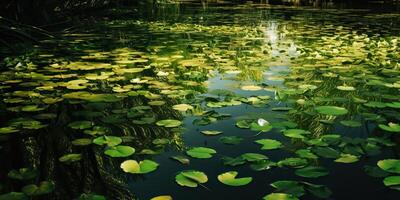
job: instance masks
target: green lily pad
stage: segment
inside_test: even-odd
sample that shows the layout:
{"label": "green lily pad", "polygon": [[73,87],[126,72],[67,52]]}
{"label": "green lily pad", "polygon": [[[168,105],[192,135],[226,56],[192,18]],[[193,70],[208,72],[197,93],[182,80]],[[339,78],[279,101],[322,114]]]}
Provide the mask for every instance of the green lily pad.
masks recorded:
{"label": "green lily pad", "polygon": [[318,156],[314,154],[311,150],[307,149],[300,149],[295,152],[299,157],[309,159],[318,159]]}
{"label": "green lily pad", "polygon": [[278,162],[277,165],[281,167],[286,166],[286,167],[299,168],[306,166],[308,163],[309,162],[305,159],[301,158],[292,157],[290,158],[286,158]]}
{"label": "green lily pad", "polygon": [[400,133],[400,124],[398,124],[390,122],[390,123],[387,124],[389,125],[380,124],[378,125],[380,129],[381,128],[383,130],[390,132]]}
{"label": "green lily pad", "polygon": [[390,177],[386,177],[383,181],[384,185],[387,186],[396,186],[400,185],[400,176],[388,176]]}
{"label": "green lily pad", "polygon": [[69,126],[69,127],[73,129],[77,129],[82,130],[90,128],[94,125],[93,124],[91,121],[77,121],[73,122],[67,125]]}
{"label": "green lily pad", "polygon": [[389,176],[389,173],[385,171],[378,167],[374,166],[370,166],[366,165],[365,167],[364,165],[364,170],[368,175],[372,177],[381,178]]}
{"label": "green lily pad", "polygon": [[0,195],[0,200],[28,200],[29,198],[24,193],[20,192],[12,192],[8,193]]}
{"label": "green lily pad", "polygon": [[19,132],[21,130],[19,130],[14,127],[10,126],[8,127],[1,127],[0,130],[0,134],[7,134]]}
{"label": "green lily pad", "polygon": [[335,159],[339,157],[340,157],[340,152],[339,152],[336,150],[332,148],[328,147],[315,147],[317,148],[313,148],[313,151],[318,155],[325,158],[335,158]]}
{"label": "green lily pad", "polygon": [[122,143],[122,139],[120,137],[112,136],[101,136],[99,137],[98,137],[94,139],[93,138],[93,143],[99,145],[106,145],[110,147],[116,146]]}
{"label": "green lily pad", "polygon": [[213,154],[217,153],[214,149],[203,147],[196,147],[191,149],[185,152],[191,157],[203,159],[210,158],[214,155]]}
{"label": "green lily pad", "polygon": [[304,187],[299,182],[295,181],[292,181],[284,180],[282,181],[277,181],[270,184],[273,187],[277,189],[277,191],[282,192],[288,194],[290,194],[294,196],[299,197],[303,196],[305,193]]}
{"label": "green lily pad", "polygon": [[295,174],[302,177],[311,178],[316,178],[328,175],[329,174],[328,170],[323,167],[315,166],[309,166],[301,169],[297,169],[295,172]]}
{"label": "green lily pad", "polygon": [[263,197],[263,200],[298,200],[298,198],[290,194],[282,193],[273,193],[269,194]]}
{"label": "green lily pad", "polygon": [[276,164],[276,163],[270,160],[261,160],[256,162],[255,162],[250,165],[250,168],[256,171],[261,171],[268,170],[277,165]]}
{"label": "green lily pad", "polygon": [[95,194],[88,194],[84,193],[82,194],[77,198],[74,200],[106,200],[106,198],[104,196]]}
{"label": "green lily pad", "polygon": [[252,177],[236,178],[238,172],[234,171],[231,171],[218,175],[218,180],[222,183],[231,186],[241,186],[249,184],[252,180]]}
{"label": "green lily pad", "polygon": [[256,140],[255,142],[262,145],[262,150],[269,150],[278,149],[283,147],[282,143],[276,140],[270,139],[259,139],[261,140]]}
{"label": "green lily pad", "polygon": [[30,180],[36,178],[38,174],[38,170],[34,169],[25,168],[21,168],[18,170],[11,170],[8,174],[7,176],[12,179],[19,180]]}
{"label": "green lily pad", "polygon": [[225,144],[230,145],[236,145],[240,143],[242,143],[240,142],[244,139],[243,138],[236,136],[222,136],[224,137],[220,137],[219,140],[220,141]]}
{"label": "green lily pad", "polygon": [[348,113],[348,110],[346,108],[334,106],[319,106],[315,108],[316,111],[321,114],[328,115],[337,116],[344,115]]}
{"label": "green lily pad", "polygon": [[173,200],[173,198],[171,196],[167,195],[160,195],[162,196],[157,196],[150,199],[151,200]]}
{"label": "green lily pad", "polygon": [[362,125],[360,122],[351,120],[344,120],[340,121],[341,124],[345,126],[354,128],[359,127],[363,126]]}
{"label": "green lily pad", "polygon": [[269,124],[262,125],[262,126],[257,123],[254,122],[250,124],[250,129],[253,131],[263,132],[267,132],[271,130],[273,127]]}
{"label": "green lily pad", "polygon": [[235,158],[225,156],[225,157],[222,158],[224,166],[225,165],[232,166],[236,166],[241,165],[246,163],[246,160],[241,156],[239,156]]}
{"label": "green lily pad", "polygon": [[149,173],[155,170],[156,170],[159,165],[159,164],[151,160],[144,160],[139,162],[139,163],[135,160],[127,160],[122,163],[121,163],[120,167],[122,168],[124,172],[128,173],[137,174],[144,174]]}
{"label": "green lily pad", "polygon": [[105,154],[111,157],[127,157],[135,153],[135,149],[129,146],[118,145],[120,146],[116,146],[110,147],[104,151]]}
{"label": "green lily pad", "polygon": [[190,160],[186,157],[184,156],[180,156],[180,155],[178,156],[172,156],[171,158],[178,161],[183,164],[187,165],[190,164]]}
{"label": "green lily pad", "polygon": [[199,183],[200,184],[205,183],[208,181],[208,178],[206,174],[200,171],[188,170],[187,171],[183,171],[176,175],[175,179],[178,184],[182,186],[193,187],[197,187]]}
{"label": "green lily pad", "polygon": [[239,128],[245,129],[250,128],[250,124],[252,124],[248,121],[250,120],[240,120],[236,122],[236,126]]}
{"label": "green lily pad", "polygon": [[79,138],[81,139],[76,139],[71,142],[73,145],[78,146],[86,146],[92,144],[92,140],[87,138]]}
{"label": "green lily pad", "polygon": [[388,172],[395,173],[400,173],[400,160],[398,159],[384,159],[386,160],[381,160],[377,162],[378,167]]}
{"label": "green lily pad", "polygon": [[310,132],[305,130],[299,129],[288,129],[284,131],[283,134],[287,137],[301,139],[305,138],[305,136],[303,135],[310,134]]}
{"label": "green lily pad", "polygon": [[156,121],[156,125],[165,127],[170,128],[177,127],[181,125],[182,123],[181,121],[172,119],[168,119],[164,120],[161,120],[157,122]]}
{"label": "green lily pad", "polygon": [[218,135],[222,133],[222,131],[201,131],[202,134],[211,136],[214,135]]}
{"label": "green lily pad", "polygon": [[305,185],[306,190],[313,194],[315,196],[319,198],[323,198],[324,199],[329,198],[332,194],[332,192],[327,186],[323,185],[312,184],[307,182],[303,182]]}
{"label": "green lily pad", "polygon": [[358,161],[360,159],[356,156],[351,154],[341,154],[340,157],[335,160],[335,162],[344,163],[353,163]]}
{"label": "green lily pad", "polygon": [[70,163],[80,161],[82,159],[82,155],[80,154],[67,154],[59,158],[60,163],[61,162]]}
{"label": "green lily pad", "polygon": [[186,112],[188,110],[192,110],[193,108],[193,106],[186,104],[176,104],[178,105],[174,105],[172,108],[175,110],[181,111],[182,112]]}
{"label": "green lily pad", "polygon": [[338,91],[339,90],[346,91],[353,91],[357,89],[353,88],[355,87],[343,85],[341,86],[337,86]]}
{"label": "green lily pad", "polygon": [[35,196],[47,194],[52,193],[55,188],[55,184],[51,181],[44,181],[37,185],[33,184],[27,185],[22,188],[22,192],[29,196]]}
{"label": "green lily pad", "polygon": [[262,154],[254,153],[245,153],[240,156],[245,160],[249,162],[254,162],[262,160],[264,160],[268,159],[268,157]]}

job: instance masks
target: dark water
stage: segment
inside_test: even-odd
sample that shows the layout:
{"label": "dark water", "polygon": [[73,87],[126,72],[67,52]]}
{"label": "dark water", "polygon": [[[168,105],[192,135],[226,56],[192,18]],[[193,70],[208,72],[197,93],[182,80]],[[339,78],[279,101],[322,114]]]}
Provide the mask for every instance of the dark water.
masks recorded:
{"label": "dark water", "polygon": [[[130,10],[112,10],[110,16],[71,30],[60,38],[45,41],[30,54],[5,60],[2,64],[15,68],[0,73],[2,95],[1,112],[1,193],[25,191],[22,186],[43,181],[53,181],[55,189],[40,195],[36,199],[73,199],[84,193],[95,193],[111,199],[148,199],[161,195],[169,195],[176,199],[261,199],[272,192],[291,193],[277,190],[269,185],[276,181],[288,180],[318,184],[328,187],[332,193],[328,199],[398,199],[400,193],[382,184],[383,177],[371,177],[363,170],[366,165],[376,167],[379,160],[398,158],[398,131],[385,131],[377,125],[399,124],[400,74],[400,15],[396,13],[374,13],[369,11],[286,8],[212,7],[186,7],[168,6],[144,17]],[[318,155],[318,159],[304,159],[307,164],[293,167],[280,165],[259,172],[250,168],[250,163],[232,167],[223,164],[222,157],[236,157],[246,153],[260,153],[277,163],[286,158],[299,157],[295,152],[300,149],[307,149]],[[103,153],[114,148],[90,143],[100,135],[116,136],[122,139],[122,145],[135,148],[135,154],[114,158]],[[141,175],[124,173],[120,167],[121,162],[130,159],[140,161],[146,159],[156,161],[159,165],[155,171]],[[209,181],[195,188],[179,186],[174,177],[183,170],[196,170],[204,172]],[[235,187],[222,184],[216,176],[228,171],[237,171],[239,177],[253,177],[252,182],[245,186]],[[272,123],[272,131],[259,133],[248,128],[239,128],[234,124],[243,119],[256,123],[260,118]],[[38,173],[32,180],[16,181],[6,176],[10,170],[24,167],[36,169]],[[295,171],[306,166],[323,166],[330,174],[317,178],[307,178],[295,175]],[[192,158],[184,153],[192,147],[209,147],[218,152],[209,159]],[[255,140],[272,139],[282,142],[283,148],[263,151]],[[347,110],[345,114],[335,116],[317,111],[319,106],[335,106]],[[300,139],[284,136],[283,131],[295,128],[311,132]],[[239,145],[225,145],[218,139],[224,136],[236,136],[244,138]],[[318,147],[330,146],[341,155],[327,159],[325,153],[317,154]],[[163,119],[174,119],[183,123],[168,129],[155,123]],[[184,165],[169,157],[185,154],[190,160],[190,165]],[[340,163],[333,160],[348,154],[357,158],[350,163]],[[194,109],[182,112],[172,108],[178,104],[192,105]],[[80,153],[77,160],[59,161],[60,156]],[[329,144],[321,137],[334,133],[338,139]],[[221,135],[207,136],[200,132],[209,130],[223,131]],[[319,199],[306,190],[299,199]],[[143,148],[160,152],[156,155],[145,155]],[[157,145],[157,139],[167,140],[169,144]],[[85,139],[86,144],[76,145],[76,139]],[[289,122],[295,126],[281,126],[280,122]],[[290,109],[276,111],[277,106]],[[207,115],[206,111],[214,111],[214,116]],[[348,126],[340,121],[351,121]]]}

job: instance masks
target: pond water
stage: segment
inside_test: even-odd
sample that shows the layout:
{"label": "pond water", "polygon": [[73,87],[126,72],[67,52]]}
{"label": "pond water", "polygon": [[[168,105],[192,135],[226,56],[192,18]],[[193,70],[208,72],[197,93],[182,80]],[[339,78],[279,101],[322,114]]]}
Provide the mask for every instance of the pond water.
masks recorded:
{"label": "pond water", "polygon": [[365,10],[320,10],[301,8],[198,7],[181,5],[161,8],[144,17],[131,10],[111,10],[108,16],[69,30],[59,37],[44,41],[29,53],[4,59],[1,75],[0,150],[0,199],[74,199],[102,199],[102,195],[110,199],[150,199],[157,196],[166,195],[178,199],[399,199],[400,181],[399,141],[400,127],[400,13],[376,13]]}

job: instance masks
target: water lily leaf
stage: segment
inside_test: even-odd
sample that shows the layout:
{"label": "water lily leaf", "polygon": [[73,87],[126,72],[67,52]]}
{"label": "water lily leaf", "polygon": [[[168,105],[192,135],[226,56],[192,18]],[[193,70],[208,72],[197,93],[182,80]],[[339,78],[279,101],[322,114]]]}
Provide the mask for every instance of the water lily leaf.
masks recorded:
{"label": "water lily leaf", "polygon": [[0,134],[7,134],[19,132],[21,130],[19,130],[14,127],[10,126],[8,127],[1,127],[0,130]]}
{"label": "water lily leaf", "polygon": [[167,102],[163,101],[152,101],[148,102],[149,105],[154,106],[161,106],[165,104]]}
{"label": "water lily leaf", "polygon": [[255,162],[250,165],[250,168],[256,171],[261,171],[268,170],[277,165],[276,164],[276,163],[270,160],[261,160],[256,162]]}
{"label": "water lily leaf", "polygon": [[249,91],[253,91],[262,90],[263,88],[259,86],[253,85],[244,85],[246,86],[242,86],[241,89],[244,90]]}
{"label": "water lily leaf", "polygon": [[91,121],[77,121],[73,122],[67,125],[69,126],[69,127],[73,129],[77,129],[82,130],[90,128],[94,125],[93,124]]}
{"label": "water lily leaf", "polygon": [[284,131],[283,134],[287,137],[301,139],[305,138],[305,136],[303,135],[310,134],[310,132],[305,130],[299,129],[288,129]]}
{"label": "water lily leaf", "polygon": [[304,187],[299,182],[295,181],[292,181],[284,180],[282,181],[277,181],[270,184],[272,187],[276,188],[278,192],[282,192],[288,194],[290,194],[294,196],[299,197],[303,196],[305,193]]}
{"label": "water lily leaf", "polygon": [[250,129],[254,131],[263,132],[267,132],[271,130],[272,128],[273,127],[269,124],[265,124],[262,126],[261,126],[257,123],[254,122],[250,124]]}
{"label": "water lily leaf", "polygon": [[107,155],[111,157],[127,157],[131,155],[135,152],[135,149],[129,146],[118,145],[120,146],[116,146],[110,147],[106,150],[103,152]]}
{"label": "water lily leaf", "polygon": [[250,128],[250,123],[252,123],[248,121],[250,120],[240,120],[236,122],[236,126],[239,128],[241,128],[245,129]]}
{"label": "water lily leaf", "polygon": [[159,164],[151,160],[144,160],[139,162],[139,163],[135,160],[127,160],[122,163],[121,163],[120,167],[122,168],[124,172],[128,173],[137,174],[144,174],[149,173],[155,170],[156,170],[159,165]]}
{"label": "water lily leaf", "polygon": [[263,200],[298,200],[298,198],[290,194],[282,193],[273,193],[269,194],[263,197]]}
{"label": "water lily leaf", "polygon": [[384,185],[387,186],[395,186],[400,185],[400,176],[388,176],[390,177],[386,177],[383,181]]}
{"label": "water lily leaf", "polygon": [[389,176],[389,173],[383,170],[378,167],[374,166],[370,166],[366,165],[365,167],[364,165],[364,170],[368,175],[372,177],[381,178]]}
{"label": "water lily leaf", "polygon": [[295,174],[302,177],[311,178],[317,178],[323,176],[325,176],[329,174],[328,170],[323,167],[317,166],[309,166],[301,169],[297,169],[295,172]]}
{"label": "water lily leaf", "polygon": [[170,143],[170,140],[166,138],[157,138],[152,141],[153,144],[158,146],[162,146],[166,145]]}
{"label": "water lily leaf", "polygon": [[218,175],[218,180],[222,183],[231,186],[241,186],[249,184],[252,180],[252,177],[236,178],[238,172],[234,171],[231,171]]}
{"label": "water lily leaf", "polygon": [[386,160],[382,160],[378,161],[377,165],[382,169],[388,172],[395,173],[400,173],[400,160],[398,159],[384,159]]}
{"label": "water lily leaf", "polygon": [[114,136],[101,136],[99,137],[98,137],[94,139],[93,138],[93,143],[99,145],[106,145],[110,147],[116,146],[122,143],[122,139],[120,137]]}
{"label": "water lily leaf", "polygon": [[38,185],[32,184],[24,186],[22,189],[22,192],[29,196],[35,196],[42,195],[50,193],[54,190],[55,186],[55,184],[51,181],[43,181]]}
{"label": "water lily leaf", "polygon": [[364,104],[364,106],[366,106],[372,108],[385,108],[386,106],[387,105],[383,102],[371,101],[369,102]]}
{"label": "water lily leaf", "polygon": [[222,131],[210,131],[204,130],[206,131],[201,131],[201,133],[203,133],[205,135],[209,135],[210,136],[214,135],[218,135],[222,133]]}
{"label": "water lily leaf", "polygon": [[24,193],[20,192],[12,192],[8,193],[0,195],[0,200],[28,200],[29,198]]}
{"label": "water lily leaf", "polygon": [[341,86],[337,86],[338,91],[339,90],[346,91],[353,91],[356,89],[354,87],[350,86],[343,85]]}
{"label": "water lily leaf", "polygon": [[232,145],[238,145],[236,144],[242,143],[240,142],[244,139],[243,138],[236,136],[222,136],[224,137],[220,137],[219,140],[220,141],[225,144]]}
{"label": "water lily leaf", "polygon": [[286,167],[299,168],[306,166],[308,163],[309,162],[305,159],[301,158],[291,157],[292,158],[287,158],[278,162],[277,165],[281,167],[286,166]]}
{"label": "water lily leaf", "polygon": [[174,105],[172,108],[175,110],[182,111],[180,112],[185,112],[189,110],[192,110],[194,107],[190,105],[186,104],[176,104],[178,105]]}
{"label": "water lily leaf", "polygon": [[84,193],[82,194],[77,198],[74,200],[106,200],[106,198],[104,196],[95,194],[88,194]]}
{"label": "water lily leaf", "polygon": [[190,162],[189,158],[188,158],[184,156],[178,155],[180,156],[172,156],[171,158],[178,161],[183,164],[188,165],[190,164]]}
{"label": "water lily leaf", "polygon": [[295,152],[299,157],[309,159],[318,159],[318,156],[311,152],[311,150],[307,149],[300,149]]}
{"label": "water lily leaf", "polygon": [[252,162],[264,160],[268,159],[268,157],[264,155],[256,153],[245,153],[240,156],[245,160],[249,162]]}
{"label": "water lily leaf", "polygon": [[199,183],[200,184],[205,183],[208,181],[208,178],[206,174],[200,171],[188,170],[187,171],[183,171],[176,175],[175,179],[178,184],[182,186],[193,187],[197,187]]}
{"label": "water lily leaf", "polygon": [[173,198],[171,196],[167,195],[161,195],[163,196],[159,196],[151,198],[150,200],[173,200]]}
{"label": "water lily leaf", "polygon": [[34,169],[25,168],[21,168],[18,170],[12,170],[8,173],[8,177],[12,179],[19,180],[30,180],[36,178],[38,174],[38,170]]}
{"label": "water lily leaf", "polygon": [[344,115],[348,113],[348,110],[346,108],[334,106],[319,106],[315,108],[316,111],[321,114],[328,115],[337,116]]}
{"label": "water lily leaf", "polygon": [[239,156],[235,158],[225,156],[225,157],[222,158],[224,166],[225,165],[232,166],[236,166],[241,165],[246,163],[246,160],[241,156]]}
{"label": "water lily leaf", "polygon": [[356,128],[357,127],[361,127],[362,125],[360,122],[351,120],[344,120],[340,121],[341,124],[345,126]]}
{"label": "water lily leaf", "polygon": [[182,123],[181,121],[172,119],[168,119],[164,120],[161,120],[157,122],[156,121],[156,125],[165,127],[170,128],[177,127],[181,125]]}
{"label": "water lily leaf", "polygon": [[82,159],[82,155],[80,154],[67,154],[59,158],[59,161],[62,162],[70,163],[80,161]]}
{"label": "water lily leaf", "polygon": [[360,159],[356,156],[351,154],[341,154],[340,157],[335,160],[335,162],[344,163],[353,163],[358,161]]}
{"label": "water lily leaf", "polygon": [[393,102],[389,103],[386,103],[386,106],[391,108],[395,108],[399,109],[400,107],[400,102]]}
{"label": "water lily leaf", "polygon": [[278,149],[283,147],[282,143],[276,140],[270,139],[259,139],[261,140],[256,140],[255,142],[262,145],[262,150],[269,150]]}
{"label": "water lily leaf", "polygon": [[48,107],[40,107],[37,105],[25,105],[27,106],[23,106],[21,109],[21,111],[26,112],[33,112],[42,111],[46,109]]}
{"label": "water lily leaf", "polygon": [[333,158],[337,159],[336,158],[340,157],[340,153],[336,150],[332,148],[328,147],[315,147],[317,148],[313,148],[313,151],[318,155],[325,158]]}
{"label": "water lily leaf", "polygon": [[332,195],[332,191],[327,187],[323,185],[312,184],[307,182],[303,182],[305,185],[306,190],[313,194],[315,196],[319,198],[321,198],[325,199],[331,196]]}
{"label": "water lily leaf", "polygon": [[92,144],[92,140],[87,138],[79,138],[81,139],[76,139],[71,142],[73,145],[78,146],[86,146]]}
{"label": "water lily leaf", "polygon": [[203,147],[195,147],[185,152],[190,156],[196,158],[204,159],[206,158],[210,158],[214,155],[213,154],[217,153],[214,149]]}
{"label": "water lily leaf", "polygon": [[380,124],[378,125],[381,129],[389,132],[393,132],[400,133],[400,124],[398,124],[390,122],[390,123],[387,124],[389,125]]}

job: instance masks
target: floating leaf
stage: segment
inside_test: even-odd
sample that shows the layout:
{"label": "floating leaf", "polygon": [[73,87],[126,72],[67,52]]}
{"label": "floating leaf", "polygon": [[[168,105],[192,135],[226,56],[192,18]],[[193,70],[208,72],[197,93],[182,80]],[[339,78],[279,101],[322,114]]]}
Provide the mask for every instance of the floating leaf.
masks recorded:
{"label": "floating leaf", "polygon": [[295,172],[295,174],[302,177],[311,178],[317,178],[319,177],[328,175],[329,173],[324,167],[314,166],[309,166],[301,169],[297,169]]}
{"label": "floating leaf", "polygon": [[269,124],[266,124],[262,126],[261,126],[257,123],[254,122],[250,124],[250,129],[254,131],[265,132],[267,132],[271,130],[272,128],[273,127]]}
{"label": "floating leaf", "polygon": [[227,156],[222,158],[224,165],[232,166],[236,166],[241,165],[246,163],[246,160],[241,156],[235,157],[237,158],[227,157]]}
{"label": "floating leaf", "polygon": [[390,122],[390,123],[387,124],[389,125],[380,124],[378,125],[381,129],[389,132],[393,132],[400,133],[400,124],[398,124]]}
{"label": "floating leaf", "polygon": [[241,186],[249,184],[252,180],[252,177],[236,178],[238,172],[234,171],[230,171],[222,174],[218,175],[218,177],[217,177],[220,182],[230,186]]}
{"label": "floating leaf", "polygon": [[55,185],[53,182],[49,181],[43,181],[42,183],[41,181],[39,185],[32,184],[25,186],[22,188],[22,192],[29,196],[35,196],[42,195],[50,193],[54,190],[55,186]]}
{"label": "floating leaf", "polygon": [[182,111],[182,112],[186,112],[188,110],[192,110],[193,108],[193,106],[186,104],[176,104],[178,105],[174,105],[172,108],[175,110]]}
{"label": "floating leaf", "polygon": [[336,150],[332,148],[328,147],[317,147],[312,150],[318,155],[325,158],[335,158],[335,159],[339,157],[340,157],[340,153]]}
{"label": "floating leaf", "polygon": [[318,156],[311,152],[311,150],[307,149],[300,149],[295,152],[298,156],[302,158],[313,159],[318,159]]}
{"label": "floating leaf", "polygon": [[77,121],[73,122],[67,125],[69,126],[69,127],[73,129],[77,129],[81,130],[91,128],[93,125],[94,124],[90,121]]}
{"label": "floating leaf", "polygon": [[67,154],[59,158],[59,161],[62,162],[70,163],[80,161],[82,159],[82,155],[80,154]]}
{"label": "floating leaf", "polygon": [[354,155],[350,154],[341,154],[340,157],[335,160],[335,162],[344,163],[353,163],[358,161],[358,157]]}
{"label": "floating leaf", "polygon": [[236,125],[237,127],[245,129],[250,128],[250,122],[247,120],[240,120],[236,122]]}
{"label": "floating leaf", "polygon": [[195,147],[185,152],[190,156],[196,158],[204,159],[207,158],[211,158],[213,154],[217,153],[214,149],[203,147]]}
{"label": "floating leaf", "polygon": [[71,142],[73,145],[78,146],[86,146],[92,144],[92,140],[87,138],[79,138],[81,139],[76,139]]}
{"label": "floating leaf", "polygon": [[307,182],[303,182],[305,185],[306,190],[307,190],[315,196],[319,198],[323,198],[325,199],[331,196],[332,195],[332,191],[327,187],[323,185],[312,184]]}
{"label": "floating leaf", "polygon": [[263,88],[259,86],[251,85],[246,85],[241,87],[242,90],[253,91],[262,90]]}
{"label": "floating leaf", "polygon": [[378,167],[374,166],[370,166],[366,165],[365,167],[364,165],[364,171],[370,176],[374,177],[381,178],[385,177],[389,175],[389,173],[383,170]]}
{"label": "floating leaf", "polygon": [[173,198],[171,196],[167,195],[161,195],[163,196],[159,196],[151,198],[150,200],[173,200]]}
{"label": "floating leaf", "polygon": [[305,136],[303,135],[310,134],[310,132],[305,130],[299,129],[288,129],[284,131],[283,134],[287,137],[301,139],[305,138]]}
{"label": "floating leaf", "polygon": [[303,185],[296,181],[290,181],[285,180],[281,181],[277,181],[270,184],[271,186],[275,188],[280,192],[287,193],[285,194],[290,194],[294,196],[299,197],[303,196],[305,193]]}
{"label": "floating leaf", "polygon": [[236,136],[222,136],[224,137],[220,137],[219,140],[220,141],[225,144],[232,145],[236,145],[240,143],[243,139],[243,138]]}
{"label": "floating leaf", "polygon": [[269,150],[278,149],[283,147],[282,143],[276,140],[270,139],[262,139],[254,141],[259,144],[263,145],[261,149],[265,150]]}
{"label": "floating leaf", "polygon": [[250,165],[250,168],[256,171],[259,171],[268,170],[277,165],[276,164],[276,163],[270,160],[261,160],[256,162],[255,162]]}
{"label": "floating leaf", "polygon": [[169,128],[177,127],[181,125],[182,123],[181,121],[172,119],[168,119],[164,120],[161,120],[155,123],[159,126],[161,126]]}
{"label": "floating leaf", "polygon": [[112,136],[102,136],[95,138],[93,141],[94,144],[101,145],[106,145],[110,147],[116,146],[122,143],[122,139],[120,137]]}
{"label": "floating leaf", "polygon": [[178,161],[183,164],[187,164],[186,165],[190,164],[190,161],[187,157],[183,156],[172,156],[171,158]]}
{"label": "floating leaf", "polygon": [[208,179],[207,175],[202,172],[198,171],[190,170],[186,170],[188,171],[183,171],[176,175],[175,179],[178,184],[182,186],[193,187],[197,187],[199,183],[200,184],[205,183],[209,180]]}
{"label": "floating leaf", "polygon": [[342,85],[344,86],[337,86],[337,89],[344,91],[353,91],[356,89],[354,87],[350,86]]}
{"label": "floating leaf", "polygon": [[38,176],[38,171],[34,169],[25,168],[21,168],[18,170],[12,170],[8,173],[8,177],[12,179],[21,180],[29,180],[33,179]]}
{"label": "floating leaf", "polygon": [[245,153],[240,156],[245,160],[249,162],[252,162],[264,160],[268,159],[268,157],[264,155],[256,153]]}
{"label": "floating leaf", "polygon": [[396,159],[384,159],[386,160],[382,160],[378,161],[377,165],[382,169],[388,172],[395,173],[400,173],[400,160]]}
{"label": "floating leaf", "polygon": [[318,113],[326,115],[330,115],[335,116],[344,115],[348,113],[348,110],[342,107],[332,106],[319,106],[314,109],[318,112]]}
{"label": "floating leaf", "polygon": [[95,194],[88,194],[84,193],[82,194],[77,198],[74,200],[106,200],[106,198],[104,196]]}
{"label": "floating leaf", "polygon": [[277,164],[281,167],[284,166],[296,168],[300,168],[305,166],[309,163],[308,162],[306,159],[293,157],[291,158],[287,158],[278,162]]}
{"label": "floating leaf", "polygon": [[111,157],[127,157],[131,155],[135,152],[135,149],[129,146],[125,146],[119,145],[121,146],[116,146],[110,147],[106,150],[103,152],[107,155]]}
{"label": "floating leaf", "polygon": [[138,162],[134,160],[127,160],[122,163],[121,163],[120,167],[122,168],[124,172],[135,174],[144,174],[149,173],[155,170],[156,170],[159,165],[159,164],[151,160],[145,160]]}
{"label": "floating leaf", "polygon": [[395,186],[400,185],[400,176],[388,176],[390,177],[386,177],[383,181],[384,185],[387,186]]}
{"label": "floating leaf", "polygon": [[209,131],[205,130],[207,131],[202,131],[200,132],[206,135],[217,135],[222,133],[222,131]]}
{"label": "floating leaf", "polygon": [[345,126],[356,128],[357,127],[361,127],[362,125],[360,122],[351,120],[344,120],[340,121],[341,124]]}
{"label": "floating leaf", "polygon": [[0,134],[7,134],[19,132],[19,130],[14,127],[10,126],[11,127],[1,127],[0,130]]}
{"label": "floating leaf", "polygon": [[298,198],[290,194],[282,193],[273,193],[269,194],[263,197],[263,200],[298,200]]}

